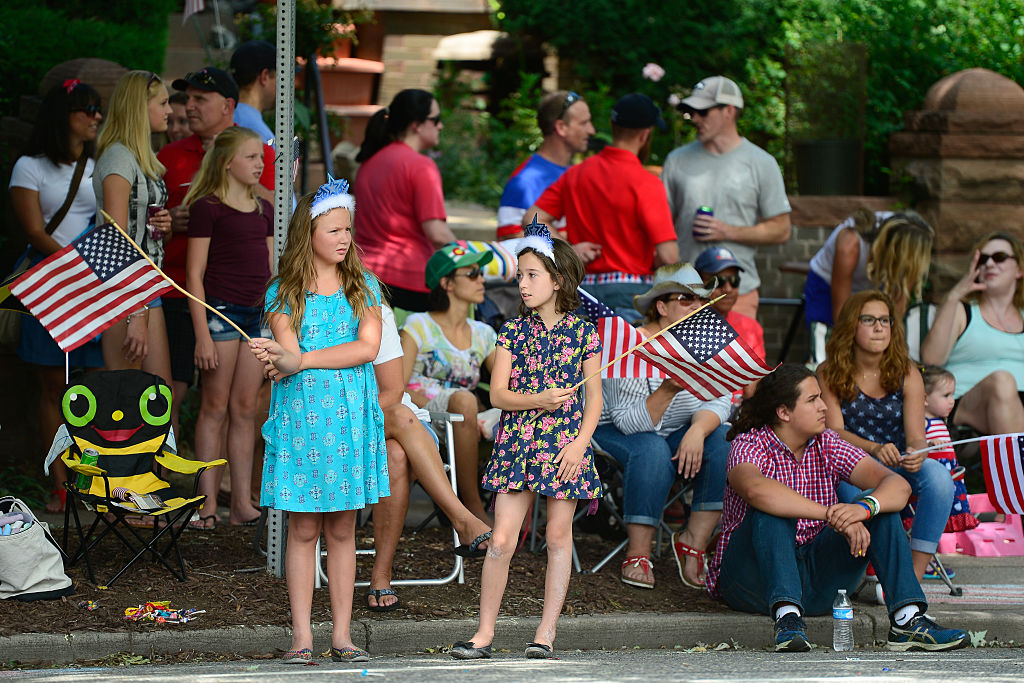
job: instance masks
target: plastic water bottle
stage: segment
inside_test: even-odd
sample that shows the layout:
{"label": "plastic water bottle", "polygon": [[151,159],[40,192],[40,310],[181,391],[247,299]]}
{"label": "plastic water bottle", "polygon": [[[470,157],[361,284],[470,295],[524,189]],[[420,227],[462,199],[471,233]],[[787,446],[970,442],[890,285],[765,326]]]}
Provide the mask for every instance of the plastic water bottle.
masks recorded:
{"label": "plastic water bottle", "polygon": [[852,651],[854,647],[853,623],[853,607],[845,589],[839,589],[837,596],[833,604],[833,651]]}

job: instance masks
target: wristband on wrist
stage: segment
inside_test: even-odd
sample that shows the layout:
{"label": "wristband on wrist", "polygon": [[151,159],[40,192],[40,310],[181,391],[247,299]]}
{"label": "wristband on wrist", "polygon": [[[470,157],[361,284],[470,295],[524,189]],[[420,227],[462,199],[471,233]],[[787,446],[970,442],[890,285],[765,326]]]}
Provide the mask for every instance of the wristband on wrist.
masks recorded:
{"label": "wristband on wrist", "polygon": [[872,510],[871,517],[877,516],[880,512],[880,504],[878,500],[873,496],[869,495],[863,497],[862,500],[870,506]]}
{"label": "wristband on wrist", "polygon": [[870,505],[863,500],[859,500],[854,503],[862,507],[867,511],[868,515],[867,519],[871,519],[874,515],[872,513],[872,509]]}

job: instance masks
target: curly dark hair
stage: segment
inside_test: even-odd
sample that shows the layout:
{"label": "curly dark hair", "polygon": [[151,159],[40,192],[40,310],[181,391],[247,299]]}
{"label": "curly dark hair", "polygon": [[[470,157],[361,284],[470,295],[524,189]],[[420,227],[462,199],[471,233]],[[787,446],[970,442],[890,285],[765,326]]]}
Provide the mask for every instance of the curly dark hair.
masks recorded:
{"label": "curly dark hair", "polygon": [[781,404],[791,410],[794,409],[800,396],[799,384],[809,377],[815,377],[814,373],[802,364],[792,363],[784,363],[759,381],[754,394],[743,402],[726,438],[730,441],[740,434],[766,426],[775,426],[778,422],[776,410]]}

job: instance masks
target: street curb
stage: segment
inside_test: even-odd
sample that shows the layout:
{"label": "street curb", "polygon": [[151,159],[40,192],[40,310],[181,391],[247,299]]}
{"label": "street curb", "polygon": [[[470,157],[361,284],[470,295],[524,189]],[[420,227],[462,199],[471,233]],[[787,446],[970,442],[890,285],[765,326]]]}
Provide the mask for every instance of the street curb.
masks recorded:
{"label": "street curb", "polygon": [[[104,632],[80,631],[67,634],[30,633],[0,638],[0,650],[5,660],[66,664],[81,659],[99,659],[122,651],[146,655],[190,650],[213,653],[240,654],[286,650],[290,645],[291,629],[281,626],[234,627],[175,631],[171,625],[134,632]],[[722,643],[750,649],[769,648],[773,636],[772,625],[768,617],[731,612],[727,613],[635,613],[560,617],[556,647],[561,650],[684,648]],[[454,641],[470,637],[477,625],[476,619],[417,621],[404,619],[382,620],[361,619],[351,622],[354,643],[376,655],[406,654],[450,646]],[[1012,608],[989,610],[932,607],[928,611],[940,624],[970,631],[987,631],[986,640],[1019,640],[1024,632],[1024,615]],[[857,606],[854,621],[855,643],[862,645],[885,642],[889,622],[883,607]],[[539,618],[501,617],[498,622],[494,647],[515,652],[533,639]],[[827,617],[806,618],[809,640],[822,646],[831,645],[831,619]],[[328,650],[331,631],[330,623],[314,624],[315,650]]]}

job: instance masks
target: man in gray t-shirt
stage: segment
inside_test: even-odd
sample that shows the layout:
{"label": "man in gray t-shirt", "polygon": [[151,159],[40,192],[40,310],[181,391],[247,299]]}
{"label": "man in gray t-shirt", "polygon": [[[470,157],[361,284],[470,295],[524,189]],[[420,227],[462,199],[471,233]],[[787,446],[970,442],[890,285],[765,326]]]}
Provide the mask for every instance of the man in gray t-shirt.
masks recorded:
{"label": "man in gray t-shirt", "polygon": [[[790,238],[791,229],[789,214],[791,210],[778,164],[769,154],[738,134],[736,122],[743,106],[742,94],[736,83],[722,75],[701,80],[679,107],[696,125],[698,140],[676,149],[667,156],[662,172],[678,241],[680,260],[692,262],[707,247],[720,243],[732,251],[744,272],[735,309],[751,317],[756,317],[760,279],[754,260],[757,245],[784,243]],[[699,207],[711,207],[713,215],[696,215]]]}

